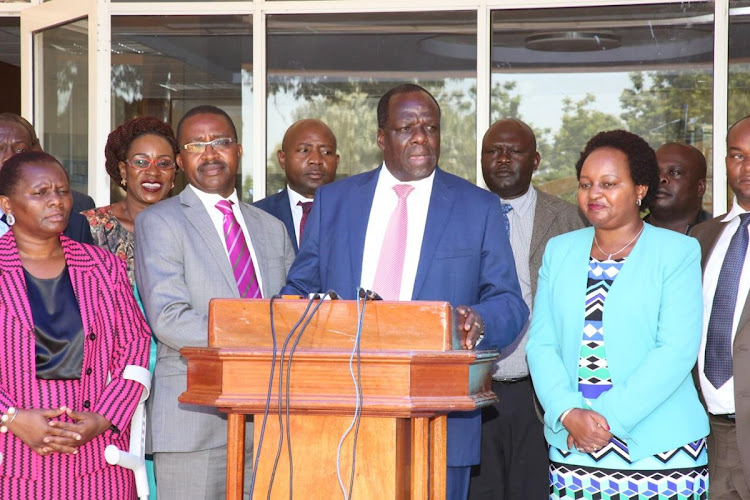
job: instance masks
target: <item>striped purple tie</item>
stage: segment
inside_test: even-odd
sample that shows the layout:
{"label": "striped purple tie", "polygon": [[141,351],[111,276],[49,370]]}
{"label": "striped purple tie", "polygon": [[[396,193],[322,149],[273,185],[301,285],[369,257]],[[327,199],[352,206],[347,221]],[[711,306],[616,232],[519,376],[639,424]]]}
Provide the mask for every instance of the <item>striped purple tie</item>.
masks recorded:
{"label": "striped purple tie", "polygon": [[223,229],[225,241],[233,271],[238,287],[240,297],[247,298],[261,298],[261,294],[258,282],[256,278],[255,271],[251,256],[241,228],[232,211],[232,202],[228,200],[221,200],[215,206],[223,215]]}

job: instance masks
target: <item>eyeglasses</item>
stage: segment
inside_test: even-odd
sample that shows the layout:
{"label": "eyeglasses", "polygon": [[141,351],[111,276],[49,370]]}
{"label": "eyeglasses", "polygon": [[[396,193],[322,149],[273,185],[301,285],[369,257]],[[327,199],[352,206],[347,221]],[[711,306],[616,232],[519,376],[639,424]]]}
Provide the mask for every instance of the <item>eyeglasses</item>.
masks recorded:
{"label": "eyeglasses", "polygon": [[190,153],[202,153],[205,151],[206,147],[210,145],[215,150],[225,150],[230,148],[235,141],[233,138],[219,138],[208,142],[195,142],[184,144],[181,148]]}
{"label": "eyeglasses", "polygon": [[139,158],[141,157],[128,160],[128,163],[134,168],[138,170],[144,170],[149,168],[154,165],[161,170],[169,170],[175,168],[175,162],[170,158],[158,158],[153,160],[146,158]]}

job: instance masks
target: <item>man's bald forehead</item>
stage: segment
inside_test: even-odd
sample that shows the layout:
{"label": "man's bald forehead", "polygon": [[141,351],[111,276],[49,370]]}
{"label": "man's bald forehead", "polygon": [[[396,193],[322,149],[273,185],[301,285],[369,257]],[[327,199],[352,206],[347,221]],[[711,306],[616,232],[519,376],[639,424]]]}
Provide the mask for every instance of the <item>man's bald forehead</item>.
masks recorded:
{"label": "man's bald forehead", "polygon": [[521,131],[529,136],[533,144],[533,148],[536,149],[536,138],[534,133],[530,126],[521,120],[514,118],[504,118],[506,119],[501,119],[493,123],[486,132],[484,137],[485,139],[499,130],[517,130]]}
{"label": "man's bald forehead", "polygon": [[659,147],[656,152],[658,158],[660,152],[672,151],[673,152],[678,152],[682,158],[697,170],[699,180],[707,177],[707,165],[705,156],[699,149],[694,146],[688,144],[676,142],[670,142]]}
{"label": "man's bald forehead", "polygon": [[287,150],[291,146],[289,142],[294,134],[300,131],[312,129],[322,129],[331,136],[333,142],[332,145],[335,149],[336,145],[336,138],[329,126],[321,120],[315,119],[302,119],[291,125],[285,132],[282,142],[282,150]]}

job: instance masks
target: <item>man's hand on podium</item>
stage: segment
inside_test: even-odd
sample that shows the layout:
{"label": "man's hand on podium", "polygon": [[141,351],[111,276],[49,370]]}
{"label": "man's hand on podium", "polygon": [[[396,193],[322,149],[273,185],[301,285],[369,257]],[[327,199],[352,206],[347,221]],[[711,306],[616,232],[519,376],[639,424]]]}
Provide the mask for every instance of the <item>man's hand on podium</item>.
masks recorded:
{"label": "man's hand on podium", "polygon": [[472,307],[461,305],[455,309],[458,315],[457,322],[459,331],[462,335],[461,344],[463,348],[469,350],[474,349],[480,338],[484,334],[485,330],[484,322],[481,317]]}

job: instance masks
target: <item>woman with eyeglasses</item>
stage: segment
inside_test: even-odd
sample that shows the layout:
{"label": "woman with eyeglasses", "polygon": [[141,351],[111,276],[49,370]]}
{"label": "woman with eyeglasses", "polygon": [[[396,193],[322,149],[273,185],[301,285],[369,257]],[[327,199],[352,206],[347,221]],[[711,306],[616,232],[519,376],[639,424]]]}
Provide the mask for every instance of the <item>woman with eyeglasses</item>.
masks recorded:
{"label": "woman with eyeglasses", "polygon": [[143,390],[141,385],[127,376],[128,371],[147,365],[150,331],[134,299],[123,262],[104,249],[74,241],[62,234],[68,223],[73,201],[67,172],[55,158],[43,152],[29,151],[13,155],[0,170],[0,204],[11,228],[0,240],[0,449],[0,499],[48,500],[88,499],[115,500],[135,500],[136,487],[132,471],[106,464],[105,450],[109,444],[125,450],[130,442],[129,424]]}
{"label": "woman with eyeglasses", "polygon": [[[130,119],[110,133],[105,148],[105,167],[111,178],[126,191],[125,197],[120,201],[110,205],[82,212],[89,222],[95,244],[110,251],[126,262],[128,278],[139,306],[143,309],[136,285],[134,270],[134,226],[136,216],[145,208],[166,198],[173,186],[177,168],[175,157],[178,151],[178,145],[171,126],[154,117],[149,116]],[[156,500],[156,492],[152,461],[148,455],[146,463],[149,476],[150,499]],[[153,374],[156,353],[156,345],[152,338],[149,368]]]}
{"label": "woman with eyeglasses", "polygon": [[127,192],[122,200],[111,205],[82,212],[88,219],[95,244],[109,250],[127,262],[128,275],[131,285],[135,285],[134,268],[134,224],[136,216],[145,208],[166,198],[173,186],[177,168],[175,157],[178,151],[177,142],[171,127],[157,118],[148,116],[131,119],[110,133],[105,147],[106,169],[111,178]]}

